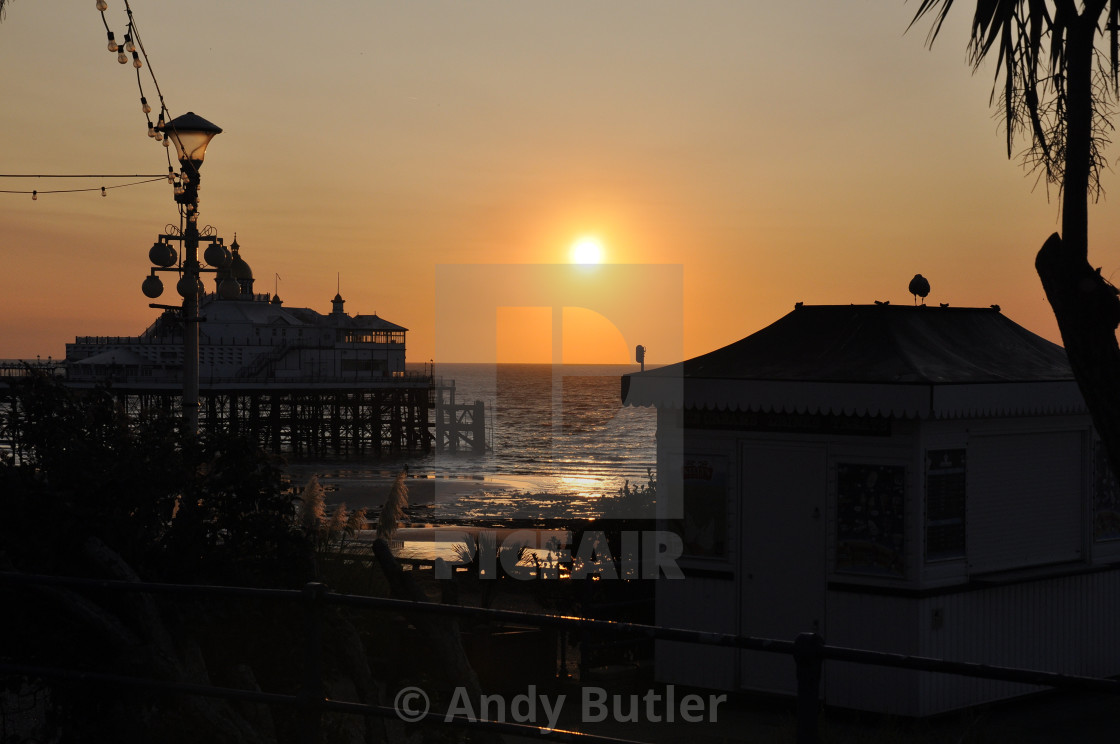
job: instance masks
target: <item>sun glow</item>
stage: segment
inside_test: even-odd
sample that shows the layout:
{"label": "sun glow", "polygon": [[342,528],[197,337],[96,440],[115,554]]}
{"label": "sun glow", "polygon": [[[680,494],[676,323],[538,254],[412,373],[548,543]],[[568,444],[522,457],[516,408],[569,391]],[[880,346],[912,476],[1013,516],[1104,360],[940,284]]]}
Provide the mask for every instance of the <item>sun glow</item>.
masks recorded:
{"label": "sun glow", "polygon": [[602,243],[599,238],[592,236],[586,236],[580,238],[573,243],[570,250],[571,263],[584,264],[598,264],[602,262],[604,252]]}

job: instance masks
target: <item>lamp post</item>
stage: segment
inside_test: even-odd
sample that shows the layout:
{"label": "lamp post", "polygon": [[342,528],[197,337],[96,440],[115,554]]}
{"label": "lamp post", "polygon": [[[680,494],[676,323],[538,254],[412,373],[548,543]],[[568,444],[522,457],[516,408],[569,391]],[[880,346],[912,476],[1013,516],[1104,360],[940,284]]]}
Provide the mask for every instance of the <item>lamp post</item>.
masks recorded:
{"label": "lamp post", "polygon": [[182,190],[176,192],[175,201],[185,207],[186,223],[183,235],[184,252],[181,277],[176,287],[183,298],[182,309],[184,328],[183,392],[182,406],[186,430],[192,435],[198,431],[199,385],[199,319],[200,296],[203,290],[198,259],[198,189],[200,182],[199,171],[203,162],[206,148],[212,138],[222,132],[221,128],[192,112],[188,112],[167,122],[161,130],[175,146],[181,167]]}

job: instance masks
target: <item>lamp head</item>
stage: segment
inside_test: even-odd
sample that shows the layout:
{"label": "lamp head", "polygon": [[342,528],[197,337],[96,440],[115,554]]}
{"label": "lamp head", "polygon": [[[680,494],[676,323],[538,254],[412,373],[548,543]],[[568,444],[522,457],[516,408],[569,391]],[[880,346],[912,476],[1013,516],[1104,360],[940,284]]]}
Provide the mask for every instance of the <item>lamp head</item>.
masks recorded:
{"label": "lamp head", "polygon": [[160,128],[176,147],[178,158],[181,163],[192,163],[196,171],[203,161],[206,148],[212,138],[217,134],[223,132],[221,128],[192,112],[188,112],[169,121]]}

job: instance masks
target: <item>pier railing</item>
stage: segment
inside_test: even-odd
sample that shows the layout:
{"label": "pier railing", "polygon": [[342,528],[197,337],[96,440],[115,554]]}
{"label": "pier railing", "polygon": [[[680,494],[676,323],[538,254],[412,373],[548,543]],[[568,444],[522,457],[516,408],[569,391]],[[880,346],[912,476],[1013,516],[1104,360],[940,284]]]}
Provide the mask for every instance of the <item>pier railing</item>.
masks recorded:
{"label": "pier railing", "polygon": [[52,361],[19,360],[0,362],[0,378],[21,378],[37,372],[42,372],[54,376],[62,376],[66,373],[64,363]]}
{"label": "pier railing", "polygon": [[[151,692],[192,695],[299,708],[302,714],[301,741],[312,744],[317,741],[320,719],[326,712],[400,719],[402,713],[394,707],[325,698],[323,691],[323,672],[318,658],[323,646],[323,611],[331,605],[359,610],[433,614],[545,628],[637,635],[650,639],[789,655],[795,665],[797,682],[796,712],[798,744],[819,744],[822,667],[827,660],[956,675],[1107,694],[1120,694],[1120,680],[1106,679],[848,648],[826,644],[817,633],[802,633],[792,641],[593,619],[335,593],[322,583],[308,583],[300,590],[288,590],[138,582],[0,572],[0,587],[66,587],[89,590],[167,595],[251,598],[299,603],[305,608],[304,646],[304,675],[301,692],[293,695],[136,677],[85,670],[38,666],[0,657],[0,674],[121,686]],[[598,744],[636,744],[631,740],[490,720],[428,713],[408,723],[431,723],[562,742],[586,742]]]}
{"label": "pier railing", "polygon": [[[416,372],[387,370],[391,357],[403,360],[406,349],[403,342],[372,342],[328,340],[290,336],[276,337],[267,335],[256,337],[208,337],[203,344],[202,383],[223,384],[235,382],[273,385],[288,382],[410,382],[432,376]],[[118,337],[98,336],[77,337],[74,343],[67,345],[68,360],[65,365],[68,379],[79,383],[102,382],[150,385],[182,383],[183,337],[179,335]],[[236,362],[230,356],[209,361],[212,351],[233,348],[258,350],[249,359]],[[293,355],[299,359],[299,369],[276,368],[277,364]],[[384,362],[384,367],[347,369],[343,366],[349,362],[368,364]],[[205,370],[216,366],[223,371],[221,375],[207,374]]]}
{"label": "pier railing", "polygon": [[[272,376],[231,376],[205,375],[199,378],[201,388],[236,385],[268,388],[289,385],[314,385],[321,386],[340,385],[351,387],[356,385],[376,387],[409,386],[431,386],[435,381],[432,377],[420,372],[407,371],[402,373],[375,377],[361,374],[323,374],[315,373],[283,374]],[[145,368],[136,369],[134,365],[121,365],[116,369],[88,373],[72,367],[66,379],[71,383],[93,385],[109,382],[115,385],[173,389],[182,384],[182,372],[178,365],[160,369],[158,374],[145,373]]]}

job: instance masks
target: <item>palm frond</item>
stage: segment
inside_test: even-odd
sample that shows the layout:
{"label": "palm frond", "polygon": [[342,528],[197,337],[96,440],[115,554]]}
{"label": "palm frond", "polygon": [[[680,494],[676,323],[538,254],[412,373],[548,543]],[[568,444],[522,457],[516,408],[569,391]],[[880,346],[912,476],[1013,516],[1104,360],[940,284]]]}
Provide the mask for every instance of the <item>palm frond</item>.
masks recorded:
{"label": "palm frond", "polygon": [[[1107,62],[1109,85],[1094,87],[1093,106],[1100,113],[1110,109],[1112,97],[1120,98],[1120,0],[1089,0],[1079,5],[1072,0],[975,0],[968,43],[969,62],[975,72],[987,60],[995,58],[993,84],[989,104],[998,107],[1005,131],[1008,158],[1013,155],[1015,138],[1024,136],[1031,142],[1023,156],[1024,166],[1043,172],[1048,183],[1060,183],[1064,172],[1065,144],[1067,140],[1067,50],[1071,33],[1081,34],[1096,29],[1094,53]],[[921,0],[907,30],[922,19],[932,21],[926,45],[934,44],[953,5],[953,0]],[[1108,134],[1099,117],[1094,118],[1092,132],[1093,173],[1098,173],[1104,162],[1099,160]]]}
{"label": "palm frond", "polygon": [[471,541],[463,543],[456,543],[452,545],[452,550],[455,556],[455,560],[456,564],[463,564],[470,565],[475,561],[478,554],[477,548],[472,545]]}
{"label": "palm frond", "polygon": [[939,34],[942,26],[953,4],[953,0],[922,0],[915,15],[907,29],[911,28],[920,20],[931,14],[934,15],[933,22],[927,36],[927,46],[931,47]]}
{"label": "palm frond", "polygon": [[1120,99],[1120,2],[1113,0],[1109,2],[1107,30],[1109,31],[1110,63],[1111,78],[1113,85],[1113,94]]}

